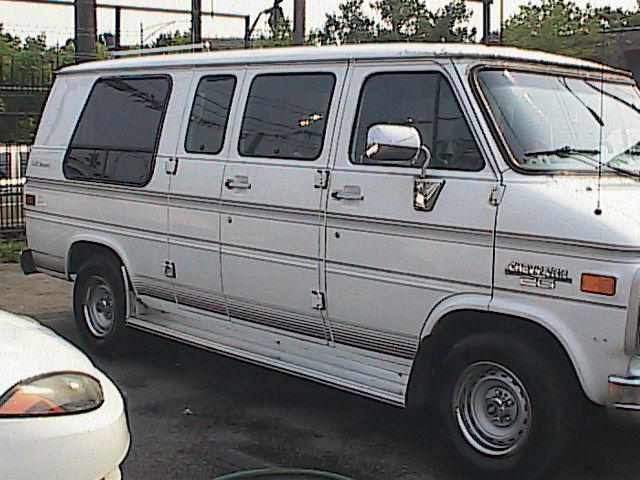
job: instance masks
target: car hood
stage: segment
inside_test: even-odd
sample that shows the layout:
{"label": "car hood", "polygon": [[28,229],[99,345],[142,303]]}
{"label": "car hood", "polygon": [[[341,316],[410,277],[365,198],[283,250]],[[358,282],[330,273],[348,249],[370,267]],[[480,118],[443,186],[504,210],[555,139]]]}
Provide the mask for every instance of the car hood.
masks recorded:
{"label": "car hood", "polygon": [[[538,176],[526,176],[512,172],[504,177],[506,188],[498,219],[498,236],[509,234],[536,239],[640,254],[640,182],[631,178],[606,176],[601,179],[600,186],[597,178],[576,175]],[[595,213],[600,198],[600,214]]]}
{"label": "car hood", "polygon": [[92,374],[96,372],[96,368],[85,354],[51,330],[33,319],[0,311],[0,396],[18,382],[39,375],[59,371],[79,371]]}

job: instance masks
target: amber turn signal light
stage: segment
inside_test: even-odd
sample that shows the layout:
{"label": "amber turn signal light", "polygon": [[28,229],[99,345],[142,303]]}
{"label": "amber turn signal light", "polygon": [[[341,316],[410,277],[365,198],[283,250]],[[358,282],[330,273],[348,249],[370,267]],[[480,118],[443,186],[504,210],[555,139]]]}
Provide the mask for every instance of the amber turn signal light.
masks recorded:
{"label": "amber turn signal light", "polygon": [[614,277],[587,273],[583,273],[581,277],[581,291],[589,293],[611,296],[615,295],[616,289],[616,278]]}

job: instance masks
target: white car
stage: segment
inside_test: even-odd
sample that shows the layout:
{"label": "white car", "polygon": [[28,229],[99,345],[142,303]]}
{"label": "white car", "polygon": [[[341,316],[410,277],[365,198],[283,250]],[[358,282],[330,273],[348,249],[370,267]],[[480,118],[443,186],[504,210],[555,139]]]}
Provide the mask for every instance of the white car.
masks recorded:
{"label": "white car", "polygon": [[49,329],[36,321],[0,310],[0,459],[0,478],[16,480],[37,478],[75,480],[121,479],[120,466],[128,451],[130,442],[124,402],[117,388],[83,353]]}

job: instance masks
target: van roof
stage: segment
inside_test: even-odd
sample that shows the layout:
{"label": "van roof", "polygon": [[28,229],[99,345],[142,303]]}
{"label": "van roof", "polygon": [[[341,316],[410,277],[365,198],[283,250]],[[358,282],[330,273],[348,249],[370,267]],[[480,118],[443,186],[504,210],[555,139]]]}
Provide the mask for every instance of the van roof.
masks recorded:
{"label": "van roof", "polygon": [[335,46],[315,46],[230,50],[183,54],[158,54],[84,63],[62,69],[60,74],[80,74],[101,71],[109,72],[136,69],[160,69],[213,66],[282,63],[349,61],[375,59],[424,58],[462,58],[502,60],[537,63],[594,70],[631,74],[601,64],[565,56],[530,50],[507,47],[467,43],[369,43],[369,44]]}

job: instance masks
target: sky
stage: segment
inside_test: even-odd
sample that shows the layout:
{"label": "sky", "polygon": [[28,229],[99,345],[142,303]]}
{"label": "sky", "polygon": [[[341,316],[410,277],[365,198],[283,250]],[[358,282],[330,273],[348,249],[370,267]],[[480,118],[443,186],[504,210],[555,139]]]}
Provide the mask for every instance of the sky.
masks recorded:
{"label": "sky", "polygon": [[[4,24],[4,30],[21,37],[42,33],[46,34],[48,44],[64,43],[67,39],[73,36],[73,8],[69,6],[53,6],[24,3],[8,0],[0,0],[0,23]],[[190,28],[190,19],[188,15],[155,14],[132,12],[122,12],[122,44],[139,44],[141,32],[146,44],[161,33],[178,30],[185,31]],[[258,13],[272,5],[274,0],[202,0],[203,9],[206,13],[213,7],[213,11],[251,15],[252,22]],[[242,37],[244,25],[243,20],[229,20],[203,17],[203,37]],[[326,13],[336,12],[342,0],[307,0],[307,12],[306,16],[307,30],[320,27],[324,22]],[[96,0],[100,3],[127,5],[152,6],[190,9],[191,0]],[[589,3],[594,6],[602,6],[609,5],[615,8],[636,9],[637,0],[575,0],[581,7]],[[113,10],[98,9],[98,33],[114,31],[114,17]],[[514,14],[521,4],[530,2],[537,3],[541,0],[503,0],[505,19]],[[482,3],[468,2],[473,12],[472,23],[481,33],[482,17]],[[492,15],[492,26],[499,25],[499,0],[495,0]],[[282,6],[287,17],[292,18],[293,8],[293,0],[284,0]],[[449,0],[426,0],[427,5],[432,9],[436,9],[446,4]],[[266,28],[266,23],[260,22],[259,28]],[[372,2],[365,0],[365,5]]]}

